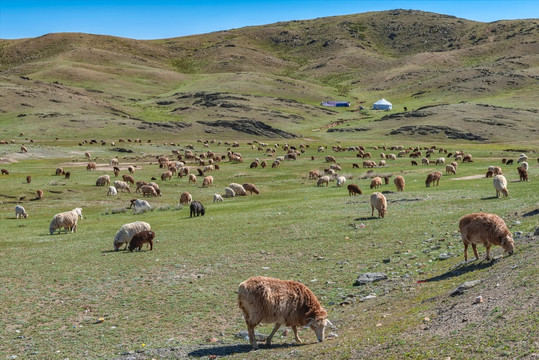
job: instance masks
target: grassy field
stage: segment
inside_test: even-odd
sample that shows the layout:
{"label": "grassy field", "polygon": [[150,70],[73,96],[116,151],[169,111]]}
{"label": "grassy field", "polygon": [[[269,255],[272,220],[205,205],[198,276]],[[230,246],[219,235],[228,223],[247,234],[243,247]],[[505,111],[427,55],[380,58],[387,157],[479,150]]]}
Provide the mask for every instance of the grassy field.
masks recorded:
{"label": "grassy field", "polygon": [[[158,182],[164,196],[148,200],[155,210],[138,216],[125,209],[136,194],[121,193],[116,197],[106,197],[106,188],[94,186],[97,176],[108,172],[108,159],[119,156],[123,175],[128,164],[136,165],[135,180],[148,180],[161,174],[154,156],[169,155],[174,147],[156,141],[142,144],[125,143],[120,145],[135,152],[124,156],[105,147],[82,147],[70,142],[28,144],[29,154],[19,154],[19,145],[2,145],[3,157],[19,160],[15,163],[0,165],[11,173],[0,178],[0,206],[3,235],[0,242],[2,316],[0,320],[0,355],[34,359],[206,357],[213,354],[241,358],[510,358],[532,358],[538,347],[530,335],[537,331],[536,299],[536,240],[524,237],[538,226],[537,215],[523,216],[539,208],[538,165],[530,152],[530,182],[519,182],[516,165],[502,166],[508,180],[509,198],[496,198],[491,179],[473,177],[485,174],[488,165],[501,165],[501,157],[516,159],[519,152],[502,151],[516,146],[493,145],[445,144],[448,151],[463,150],[473,154],[475,162],[459,164],[457,175],[443,176],[438,187],[425,187],[426,174],[436,168],[445,173],[441,166],[411,166],[409,157],[386,161],[388,166],[375,172],[406,177],[406,191],[397,193],[392,181],[382,188],[388,200],[388,215],[383,219],[372,217],[368,200],[370,179],[363,178],[367,169],[352,169],[352,163],[361,163],[353,151],[334,153],[331,149],[319,154],[316,140],[297,161],[286,161],[276,168],[248,169],[253,158],[272,160],[262,151],[254,150],[243,140],[238,150],[246,161],[238,165],[222,161],[211,188],[202,188],[200,176],[196,184],[189,184],[186,178]],[[236,303],[237,284],[255,274],[305,282],[319,298],[337,327],[328,341],[318,345],[311,330],[301,330],[305,346],[291,346],[294,337],[276,336],[274,348],[248,352],[248,342],[234,336],[246,327]],[[493,262],[480,261],[464,264],[457,220],[464,214],[481,211],[495,213],[504,218],[515,236],[516,254]],[[138,220],[147,221],[157,234],[153,252],[113,252],[112,242],[115,233],[123,224]],[[325,169],[324,155],[335,155],[350,183],[358,184],[364,195],[350,197],[345,187],[318,187],[308,176],[309,169]],[[82,206],[84,215],[76,233],[49,235],[47,226],[54,214]],[[483,308],[484,316],[470,319],[464,327],[444,325],[442,307],[452,302],[466,308]],[[214,193],[222,193],[230,182],[257,184],[262,194],[210,202]],[[207,206],[205,217],[189,218],[189,209],[179,205],[179,195],[186,190]],[[482,304],[472,305],[471,299],[489,290],[489,277],[508,271],[512,274],[498,280],[502,287]],[[390,279],[363,287],[352,286],[359,273],[381,271]],[[456,300],[448,293],[462,282],[484,278],[483,283]],[[86,172],[83,151],[90,150],[98,165],[98,171]],[[21,203],[29,213],[29,219],[15,219],[13,207]],[[69,180],[53,174],[59,165],[72,174]],[[225,155],[227,146],[210,144],[209,150]],[[377,162],[381,150],[373,150],[371,143],[367,146]],[[44,199],[35,200],[35,190],[44,189]],[[449,260],[437,260],[441,253],[449,253]],[[256,330],[268,334],[271,326],[263,326]],[[208,149],[194,142],[197,153]],[[359,301],[368,294],[376,294],[376,298]],[[502,255],[501,248],[494,248],[494,256]],[[32,175],[32,183],[26,184],[26,175]],[[483,247],[479,247],[481,259],[486,255]],[[418,284],[419,279],[438,280]],[[286,153],[278,147],[277,156]]]}

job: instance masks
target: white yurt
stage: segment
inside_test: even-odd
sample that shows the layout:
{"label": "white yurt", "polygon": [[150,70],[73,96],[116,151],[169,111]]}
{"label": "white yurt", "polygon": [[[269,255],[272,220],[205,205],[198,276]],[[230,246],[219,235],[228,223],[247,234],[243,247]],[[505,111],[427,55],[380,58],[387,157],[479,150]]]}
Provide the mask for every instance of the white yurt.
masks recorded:
{"label": "white yurt", "polygon": [[384,99],[380,99],[380,100],[374,103],[372,107],[373,110],[391,110],[392,108],[392,104],[388,101]]}

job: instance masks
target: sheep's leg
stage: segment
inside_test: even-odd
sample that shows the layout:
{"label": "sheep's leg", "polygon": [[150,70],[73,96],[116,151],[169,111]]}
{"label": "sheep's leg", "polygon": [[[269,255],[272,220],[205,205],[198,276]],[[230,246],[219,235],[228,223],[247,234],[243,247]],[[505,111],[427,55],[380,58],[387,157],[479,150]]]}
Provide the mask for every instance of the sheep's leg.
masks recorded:
{"label": "sheep's leg", "polygon": [[464,243],[464,252],[465,262],[467,262],[467,255],[468,247],[468,243]]}
{"label": "sheep's leg", "polygon": [[281,325],[282,324],[276,323],[272,331],[266,340],[266,345],[269,346],[271,345],[271,341],[274,335],[278,330]]}
{"label": "sheep's leg", "polygon": [[294,333],[295,339],[297,343],[302,343],[302,341],[299,337],[297,330],[297,327],[296,326],[292,326],[292,329]]}
{"label": "sheep's leg", "polygon": [[485,246],[486,248],[486,260],[490,260],[491,259],[490,254],[490,246]]}
{"label": "sheep's leg", "polygon": [[253,349],[258,349],[258,346],[256,340],[254,329],[256,325],[247,323],[250,343]]}
{"label": "sheep's leg", "polygon": [[472,243],[472,248],[476,259],[479,260],[478,252],[477,251],[476,244],[474,243]]}
{"label": "sheep's leg", "polygon": [[374,208],[371,204],[372,213],[371,211],[371,217],[375,216],[374,215]]}

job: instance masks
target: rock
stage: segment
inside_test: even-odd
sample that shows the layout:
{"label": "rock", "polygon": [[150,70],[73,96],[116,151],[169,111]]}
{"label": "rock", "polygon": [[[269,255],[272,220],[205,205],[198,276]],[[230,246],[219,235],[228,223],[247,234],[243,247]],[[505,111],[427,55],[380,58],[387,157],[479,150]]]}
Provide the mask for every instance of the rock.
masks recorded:
{"label": "rock", "polygon": [[361,298],[360,301],[361,302],[371,299],[376,298],[376,295],[375,294],[372,294],[368,295],[364,297]]}
{"label": "rock", "polygon": [[391,259],[389,258],[385,259],[382,260],[384,264],[390,263]]}
{"label": "rock", "polygon": [[474,301],[473,303],[475,304],[482,303],[483,301],[483,300],[482,296],[477,296]]}
{"label": "rock", "polygon": [[438,255],[438,260],[446,260],[450,258],[450,255],[447,253],[442,253]]}
{"label": "rock", "polygon": [[368,273],[360,274],[356,280],[354,284],[354,286],[364,285],[370,283],[382,280],[384,280],[388,279],[387,275],[383,273],[378,272],[376,273]]}
{"label": "rock", "polygon": [[[238,338],[242,339],[249,340],[248,330],[243,330],[236,334],[235,333],[235,337]],[[267,335],[262,334],[256,331],[255,332],[255,337],[257,341],[265,341],[267,337]]]}
{"label": "rock", "polygon": [[481,283],[481,280],[476,280],[472,281],[466,282],[460,285],[454,290],[450,293],[450,296],[454,296],[461,295],[463,294],[465,290],[469,289]]}

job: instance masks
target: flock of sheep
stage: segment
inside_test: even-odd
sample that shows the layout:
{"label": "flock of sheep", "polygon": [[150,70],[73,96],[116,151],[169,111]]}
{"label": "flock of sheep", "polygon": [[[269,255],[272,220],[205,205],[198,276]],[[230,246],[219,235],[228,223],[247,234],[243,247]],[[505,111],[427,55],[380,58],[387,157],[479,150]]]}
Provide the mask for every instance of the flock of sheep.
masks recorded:
{"label": "flock of sheep", "polygon": [[[304,285],[298,282],[262,277],[253,277],[239,284],[238,303],[247,324],[250,342],[253,348],[258,348],[253,328],[262,323],[275,323],[275,327],[265,342],[271,345],[272,338],[280,326],[291,326],[297,342],[302,342],[297,333],[297,327],[308,326],[314,330],[318,341],[323,341],[325,327],[330,324],[326,310],[322,308],[316,296]],[[178,160],[170,161],[167,156],[157,156],[159,167],[164,169],[160,177],[163,182],[170,181],[175,174],[180,178],[187,176],[189,183],[197,183],[197,177],[192,171],[194,167],[187,165],[188,160],[195,164],[199,176],[203,177],[202,187],[211,187],[215,179],[206,173],[219,170],[219,164],[228,158],[229,162],[238,164],[243,162],[242,154],[229,149],[226,156],[207,151],[197,154],[189,146],[184,153],[174,149],[172,153]],[[472,213],[462,217],[458,223],[464,246],[464,256],[466,261],[468,245],[472,245],[475,257],[479,259],[476,244],[484,244],[489,260],[491,245],[500,246],[511,255],[514,250],[514,240],[504,221],[496,214]],[[136,186],[135,193],[141,193],[143,197],[157,197],[163,195],[156,181],[134,181],[135,166],[128,166],[128,173],[112,183],[110,175],[100,175],[95,182],[95,186],[108,186],[106,196],[116,196],[120,192],[132,193],[130,185]],[[152,251],[155,234],[148,222],[136,221],[122,226],[115,235],[113,241],[113,250],[127,249],[140,251],[145,243]],[[373,155],[363,147],[343,148],[339,145],[332,148],[334,152],[357,151],[357,157],[364,159],[362,168],[386,167],[386,160],[394,160],[401,157],[421,158],[421,164],[430,165],[430,156],[435,153],[436,147],[404,149],[398,146],[390,149],[399,151],[398,155],[381,153],[379,164],[369,159]],[[342,169],[335,156],[327,155],[324,160],[331,165],[322,172],[317,169],[310,170],[308,178],[316,181],[317,186],[329,185],[330,181],[336,181],[337,187],[343,187],[348,177],[338,174]],[[50,222],[49,231],[51,235],[57,231],[76,232],[78,219],[82,219],[82,207],[56,214]],[[264,152],[275,159],[271,163],[274,168],[286,160],[295,160],[304,153],[307,146],[301,145],[297,148],[286,144],[282,149],[288,152],[283,156],[275,156],[277,145],[273,147],[254,141],[250,146]],[[224,194],[213,194],[213,202],[220,202],[227,198],[261,193],[255,184],[249,183],[230,183],[224,190]],[[446,175],[455,175],[458,168],[458,161],[473,162],[472,155],[458,151],[453,154],[443,149],[437,149],[447,157],[439,157],[434,163],[443,166],[447,158],[454,157],[453,161],[445,167]],[[508,196],[507,181],[500,166],[490,166],[485,177],[492,177],[497,196]],[[383,193],[377,191],[370,194],[371,217],[377,209],[379,218],[384,218],[387,213],[387,200]],[[183,192],[180,197],[180,204],[190,206],[190,217],[205,215],[205,207],[201,202],[193,199],[191,193]],[[136,215],[153,209],[145,199],[132,199],[129,207]],[[375,176],[373,170],[369,170],[366,175],[372,175],[370,188],[376,190],[389,183],[389,176]],[[518,167],[520,181],[528,181],[528,160],[526,154],[521,154],[517,162],[522,164]],[[442,175],[439,170],[428,173],[425,183],[426,187],[438,186]],[[398,191],[405,191],[405,178],[399,175],[393,181]],[[347,188],[349,195],[363,195],[357,184],[349,184]],[[28,212],[18,204],[15,208],[16,218],[28,218]],[[120,175],[119,162],[116,158],[109,161],[115,177]],[[250,163],[249,168],[266,167],[268,162],[257,159]],[[86,171],[97,170],[96,162],[88,162]],[[57,168],[55,175],[71,176],[61,168]],[[2,175],[9,175],[9,170],[2,169]],[[44,195],[40,189],[37,194],[40,199]],[[419,165],[415,160],[411,160],[411,166]],[[326,151],[323,147],[319,147],[318,152]],[[359,168],[359,164],[353,164],[353,168]],[[240,145],[235,142],[232,148]],[[503,164],[509,163],[504,159]]]}

